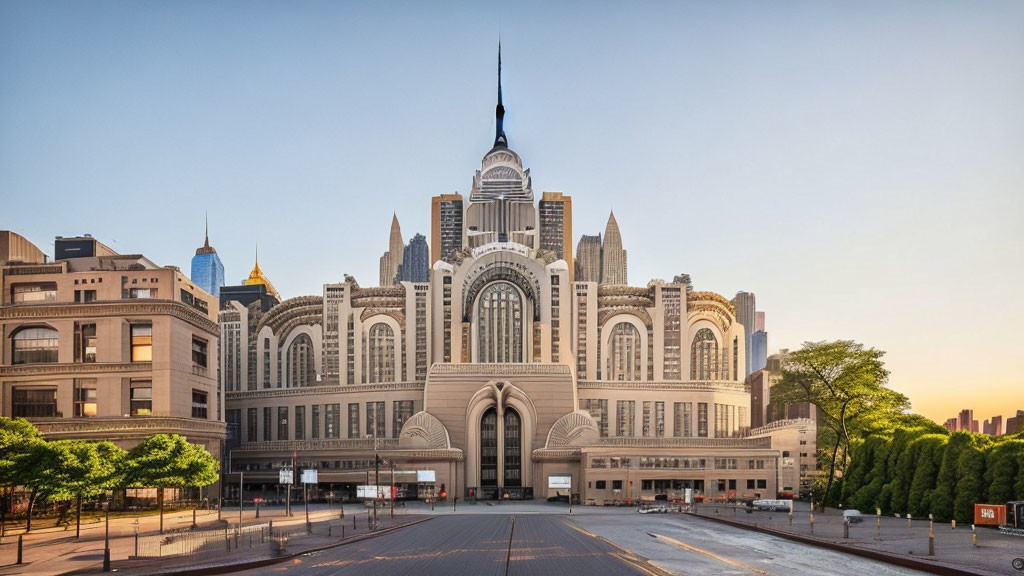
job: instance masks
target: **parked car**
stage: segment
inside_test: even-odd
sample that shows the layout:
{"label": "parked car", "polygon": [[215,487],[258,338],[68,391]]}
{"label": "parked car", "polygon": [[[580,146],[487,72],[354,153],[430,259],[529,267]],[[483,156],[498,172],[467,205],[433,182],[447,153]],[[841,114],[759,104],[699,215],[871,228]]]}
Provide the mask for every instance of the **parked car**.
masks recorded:
{"label": "parked car", "polygon": [[863,516],[859,510],[852,509],[848,509],[843,511],[843,517],[845,521],[851,524],[859,523],[863,521]]}
{"label": "parked car", "polygon": [[642,514],[659,513],[668,513],[669,510],[667,506],[661,505],[656,506],[654,505],[643,505],[638,508],[637,512]]}

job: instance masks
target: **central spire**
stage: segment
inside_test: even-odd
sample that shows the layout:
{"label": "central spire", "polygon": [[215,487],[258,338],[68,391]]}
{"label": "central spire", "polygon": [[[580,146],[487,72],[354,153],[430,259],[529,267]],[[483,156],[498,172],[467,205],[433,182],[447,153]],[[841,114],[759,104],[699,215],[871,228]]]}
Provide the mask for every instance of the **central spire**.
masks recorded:
{"label": "central spire", "polygon": [[496,137],[494,143],[494,147],[508,147],[507,138],[503,129],[503,119],[505,110],[503,106],[502,99],[501,72],[501,45],[499,40],[498,53],[498,100],[496,108]]}

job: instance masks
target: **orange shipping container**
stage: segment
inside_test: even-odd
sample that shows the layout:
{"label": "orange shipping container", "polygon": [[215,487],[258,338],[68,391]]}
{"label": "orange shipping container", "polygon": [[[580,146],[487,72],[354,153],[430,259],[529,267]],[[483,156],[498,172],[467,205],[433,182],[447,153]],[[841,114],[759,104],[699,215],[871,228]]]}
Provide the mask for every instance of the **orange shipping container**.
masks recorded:
{"label": "orange shipping container", "polygon": [[1003,505],[979,504],[975,504],[975,514],[974,523],[977,525],[1001,525],[1005,523],[1005,517],[1006,507]]}

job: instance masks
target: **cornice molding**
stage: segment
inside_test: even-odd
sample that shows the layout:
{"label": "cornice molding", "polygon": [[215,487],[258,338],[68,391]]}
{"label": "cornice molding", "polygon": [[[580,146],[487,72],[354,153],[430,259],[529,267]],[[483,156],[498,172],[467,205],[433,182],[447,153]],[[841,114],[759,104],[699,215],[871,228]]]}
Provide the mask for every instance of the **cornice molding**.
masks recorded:
{"label": "cornice molding", "polygon": [[309,387],[281,388],[235,391],[227,392],[225,396],[227,401],[232,401],[253,399],[276,398],[298,396],[307,396],[388,392],[405,391],[422,392],[424,388],[424,382],[395,382],[391,383],[360,384],[356,385],[334,385]]}
{"label": "cornice molding", "polygon": [[136,362],[134,363],[56,363],[0,366],[0,377],[78,375],[89,375],[119,373],[152,372],[152,362]]}
{"label": "cornice molding", "polygon": [[102,436],[107,439],[145,437],[158,433],[174,433],[186,436],[199,435],[223,439],[226,435],[226,423],[216,421],[170,417],[97,417],[95,418],[56,419],[48,420],[34,419],[30,420],[40,431],[43,436],[49,439],[69,438],[85,436]]}
{"label": "cornice molding", "polygon": [[0,308],[0,321],[13,320],[78,319],[84,318],[168,315],[186,322],[214,336],[220,334],[217,323],[183,303],[171,300],[145,299],[138,299],[130,301],[111,301],[87,303],[61,303],[29,306],[21,305],[7,306]]}
{"label": "cornice molding", "polygon": [[646,391],[699,391],[722,392],[747,392],[748,390],[744,383],[736,381],[655,381],[633,382],[611,381],[579,381],[577,386],[579,390],[623,390]]}
{"label": "cornice molding", "polygon": [[562,364],[518,363],[435,363],[430,367],[428,377],[434,376],[451,375],[507,376],[554,375],[571,375],[570,367]]}

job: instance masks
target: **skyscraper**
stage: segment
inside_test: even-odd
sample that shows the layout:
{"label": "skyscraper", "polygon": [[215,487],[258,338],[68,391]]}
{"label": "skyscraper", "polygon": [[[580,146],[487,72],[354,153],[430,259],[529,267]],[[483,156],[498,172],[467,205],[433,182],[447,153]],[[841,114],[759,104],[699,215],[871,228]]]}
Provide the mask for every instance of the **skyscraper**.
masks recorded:
{"label": "skyscraper", "polygon": [[577,247],[575,266],[575,280],[579,282],[600,282],[601,278],[601,235],[582,235]]}
{"label": "skyscraper", "polygon": [[965,409],[960,412],[958,419],[958,429],[962,431],[966,431],[974,433],[979,433],[979,428],[978,421],[973,418],[973,410],[969,409]]}
{"label": "skyscraper", "polygon": [[389,241],[389,249],[380,257],[380,265],[379,286],[389,286],[396,283],[398,272],[404,256],[404,245],[397,216],[393,213],[393,220],[391,225]]}
{"label": "skyscraper", "polygon": [[1010,417],[1006,419],[1006,425],[1005,434],[1010,435],[1019,433],[1024,427],[1024,410],[1016,410],[1016,417]]}
{"label": "skyscraper", "polygon": [[538,206],[540,222],[540,248],[553,251],[559,259],[565,260],[569,266],[570,271],[574,273],[571,241],[572,235],[572,204],[571,197],[558,192],[544,192]]}
{"label": "skyscraper", "polygon": [[749,292],[741,291],[735,295],[732,301],[736,311],[737,321],[744,326],[745,356],[748,376],[754,370],[752,359],[752,344],[751,339],[755,330],[756,312],[756,306],[755,295]]}
{"label": "skyscraper", "polygon": [[431,199],[431,240],[430,249],[433,259],[430,264],[440,260],[448,262],[453,261],[455,253],[463,248],[463,198],[460,193],[436,195]]}
{"label": "skyscraper", "polygon": [[992,436],[998,436],[1002,434],[1003,426],[1003,419],[1001,415],[995,416],[990,420],[985,420],[983,424],[983,433]]}
{"label": "skyscraper", "polygon": [[195,255],[191,261],[191,271],[190,278],[192,282],[213,296],[219,297],[220,287],[225,285],[224,267],[215,249],[210,245],[207,225],[204,244],[196,250]]}
{"label": "skyscraper", "polygon": [[601,257],[601,284],[627,284],[627,251],[622,248],[622,242],[620,232],[613,212],[611,212],[607,223],[602,246]]}
{"label": "skyscraper", "polygon": [[398,281],[419,282],[428,282],[430,266],[429,249],[425,237],[421,234],[417,233],[404,248],[404,253],[402,262],[399,266],[399,270],[397,276]]}

